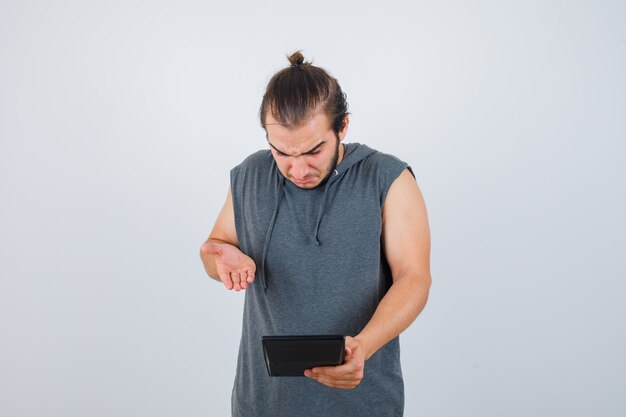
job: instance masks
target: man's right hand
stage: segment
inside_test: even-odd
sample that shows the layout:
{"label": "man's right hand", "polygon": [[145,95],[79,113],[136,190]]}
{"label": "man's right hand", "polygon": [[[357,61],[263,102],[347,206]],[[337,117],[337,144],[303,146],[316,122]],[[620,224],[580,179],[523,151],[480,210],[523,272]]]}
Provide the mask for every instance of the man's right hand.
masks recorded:
{"label": "man's right hand", "polygon": [[207,242],[202,245],[201,250],[203,254],[209,254],[214,256],[216,269],[220,279],[227,289],[238,291],[247,289],[247,285],[253,283],[256,266],[253,260],[238,249],[236,246],[226,243]]}

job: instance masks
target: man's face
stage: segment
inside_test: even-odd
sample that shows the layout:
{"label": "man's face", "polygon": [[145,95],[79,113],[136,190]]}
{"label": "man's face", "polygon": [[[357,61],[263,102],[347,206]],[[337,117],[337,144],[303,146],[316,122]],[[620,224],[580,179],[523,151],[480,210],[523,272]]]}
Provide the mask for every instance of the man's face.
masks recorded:
{"label": "man's face", "polygon": [[304,189],[311,189],[323,184],[331,174],[335,167],[343,158],[343,149],[340,145],[347,131],[348,121],[347,117],[343,128],[337,136],[330,126],[330,120],[324,112],[316,112],[307,121],[297,128],[289,129],[279,124],[269,113],[266,117],[266,127],[267,137],[272,154],[281,173],[288,179],[297,186]]}

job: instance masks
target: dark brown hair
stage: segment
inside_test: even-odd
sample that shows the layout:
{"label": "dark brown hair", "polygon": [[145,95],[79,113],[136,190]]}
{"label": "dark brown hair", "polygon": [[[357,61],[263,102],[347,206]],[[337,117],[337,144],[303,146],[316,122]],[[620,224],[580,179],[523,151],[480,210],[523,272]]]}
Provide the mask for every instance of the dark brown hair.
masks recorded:
{"label": "dark brown hair", "polygon": [[259,116],[261,125],[265,130],[266,126],[265,120],[268,112],[282,125],[289,128],[297,128],[319,109],[327,114],[331,122],[331,127],[337,135],[342,129],[345,117],[349,114],[346,96],[341,89],[337,80],[321,68],[304,61],[303,54],[299,50],[287,57],[291,65],[276,73],[269,82],[260,107]]}

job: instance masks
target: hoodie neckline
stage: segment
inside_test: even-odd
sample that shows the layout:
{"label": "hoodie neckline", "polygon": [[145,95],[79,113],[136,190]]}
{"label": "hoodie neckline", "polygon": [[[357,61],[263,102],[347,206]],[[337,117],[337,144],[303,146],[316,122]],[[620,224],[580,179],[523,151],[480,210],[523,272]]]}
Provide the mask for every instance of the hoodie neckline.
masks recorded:
{"label": "hoodie neckline", "polygon": [[[368,156],[370,154],[376,152],[376,151],[363,144],[355,142],[344,144],[344,154],[342,160],[338,163],[325,183],[312,189],[301,188],[285,177],[282,174],[276,167],[276,171],[280,181],[292,189],[304,192],[313,192],[322,190],[327,187],[356,163]],[[271,164],[275,164],[274,160]]]}
{"label": "hoodie neckline", "polygon": [[[323,244],[319,238],[319,231],[322,220],[325,213],[327,194],[332,184],[340,178],[354,165],[376,151],[370,148],[366,145],[354,142],[345,144],[344,155],[343,159],[337,165],[326,182],[320,186],[323,190],[321,199],[313,238],[317,247]],[[272,167],[275,171],[277,176],[277,198],[273,214],[271,218],[263,248],[261,267],[261,280],[265,293],[268,287],[266,271],[266,260],[270,242],[276,219],[285,190],[286,183],[289,182],[296,188],[304,192],[309,191],[318,190],[319,186],[312,190],[303,189],[297,186],[283,176],[277,167],[274,160],[272,160]]]}

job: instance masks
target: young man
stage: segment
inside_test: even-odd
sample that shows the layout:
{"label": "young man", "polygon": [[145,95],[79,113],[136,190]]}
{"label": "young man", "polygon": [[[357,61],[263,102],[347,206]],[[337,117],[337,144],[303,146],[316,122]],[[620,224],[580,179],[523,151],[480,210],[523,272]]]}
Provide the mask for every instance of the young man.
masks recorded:
{"label": "young man", "polygon": [[[430,234],[425,204],[410,167],[399,159],[357,143],[343,144],[349,122],[345,97],[337,81],[322,69],[307,63],[299,51],[289,56],[290,66],[278,72],[268,84],[259,115],[270,148],[251,155],[231,171],[231,184],[224,206],[207,241],[202,245],[200,253],[206,272],[230,290],[246,290],[242,335],[232,399],[232,416],[278,417],[283,416],[402,416],[404,406],[404,394],[399,351],[399,334],[413,322],[425,305],[430,287]],[[334,367],[319,367],[307,370],[304,378],[269,377],[264,362],[261,339],[264,335],[299,335],[304,334],[341,334],[346,336],[345,364]]]}

